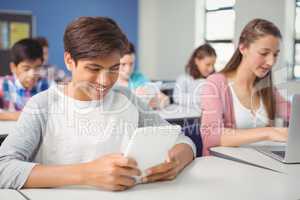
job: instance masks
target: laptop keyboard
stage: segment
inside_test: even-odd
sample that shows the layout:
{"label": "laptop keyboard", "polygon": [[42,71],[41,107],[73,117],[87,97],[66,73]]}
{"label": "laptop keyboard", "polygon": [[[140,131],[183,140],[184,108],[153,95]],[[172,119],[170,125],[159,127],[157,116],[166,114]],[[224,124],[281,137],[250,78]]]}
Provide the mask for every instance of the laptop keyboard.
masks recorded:
{"label": "laptop keyboard", "polygon": [[272,151],[272,153],[277,155],[283,158],[285,157],[285,151]]}

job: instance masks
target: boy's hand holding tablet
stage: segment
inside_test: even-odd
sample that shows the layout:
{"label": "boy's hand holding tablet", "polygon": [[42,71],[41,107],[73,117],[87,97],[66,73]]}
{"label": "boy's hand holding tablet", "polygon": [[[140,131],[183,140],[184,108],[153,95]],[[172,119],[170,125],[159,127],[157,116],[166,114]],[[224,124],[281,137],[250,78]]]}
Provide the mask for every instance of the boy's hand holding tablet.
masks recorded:
{"label": "boy's hand holding tablet", "polygon": [[193,160],[193,153],[189,145],[185,144],[177,144],[169,151],[167,159],[165,162],[159,165],[149,168],[146,172],[147,175],[142,178],[142,183],[146,183],[160,181],[172,180],[176,178],[176,177],[184,168],[188,164]]}
{"label": "boy's hand holding tablet", "polygon": [[138,166],[142,173],[142,177],[137,177],[142,179],[139,179],[136,181],[144,183],[165,180],[170,180],[174,179],[177,175],[189,162],[193,160],[193,153],[190,147],[186,144],[176,144],[176,140],[181,133],[181,126],[160,126],[158,127],[145,127],[137,129],[133,135],[124,154],[126,157],[130,157],[136,159]]}
{"label": "boy's hand holding tablet", "polygon": [[83,164],[81,181],[84,185],[88,185],[102,188],[107,190],[118,191],[127,189],[135,185],[137,183],[133,177],[142,175],[137,166],[136,161],[130,158],[126,158],[121,154],[110,154],[100,158],[87,163]]}

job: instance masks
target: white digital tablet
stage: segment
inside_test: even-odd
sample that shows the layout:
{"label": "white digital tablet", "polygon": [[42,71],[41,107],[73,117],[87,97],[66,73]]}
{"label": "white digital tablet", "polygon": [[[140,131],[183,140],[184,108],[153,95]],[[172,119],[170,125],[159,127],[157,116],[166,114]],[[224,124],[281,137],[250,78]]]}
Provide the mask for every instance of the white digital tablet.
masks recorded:
{"label": "white digital tablet", "polygon": [[136,160],[138,164],[139,169],[144,173],[146,169],[157,165],[163,163],[166,159],[169,151],[174,145],[178,137],[181,132],[181,127],[177,125],[168,125],[170,126],[148,127],[144,127],[136,129],[132,136],[124,153],[125,157],[130,157]]}

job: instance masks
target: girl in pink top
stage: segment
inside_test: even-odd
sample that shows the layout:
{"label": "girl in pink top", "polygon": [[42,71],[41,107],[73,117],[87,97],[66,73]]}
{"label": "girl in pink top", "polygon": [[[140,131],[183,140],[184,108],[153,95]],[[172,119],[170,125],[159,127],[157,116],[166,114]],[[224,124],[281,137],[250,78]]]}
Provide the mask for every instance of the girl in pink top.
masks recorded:
{"label": "girl in pink top", "polygon": [[[202,117],[201,118],[201,133],[203,145],[203,155],[209,155],[209,148],[216,146],[238,146],[249,143],[267,140],[272,141],[287,141],[287,128],[277,128],[273,127],[275,118],[280,117],[287,121],[290,113],[290,104],[281,97],[277,90],[273,88],[271,70],[276,61],[279,51],[279,47],[281,36],[279,29],[271,22],[261,19],[254,19],[247,24],[242,31],[239,40],[238,47],[226,66],[221,72],[209,76],[205,85],[202,89],[201,100]],[[237,114],[243,114],[243,112],[239,113],[234,110],[235,106],[233,97],[238,100],[240,107],[250,111],[254,118],[262,103],[267,119],[266,127],[254,128],[243,127],[237,128],[237,118],[244,117]]]}

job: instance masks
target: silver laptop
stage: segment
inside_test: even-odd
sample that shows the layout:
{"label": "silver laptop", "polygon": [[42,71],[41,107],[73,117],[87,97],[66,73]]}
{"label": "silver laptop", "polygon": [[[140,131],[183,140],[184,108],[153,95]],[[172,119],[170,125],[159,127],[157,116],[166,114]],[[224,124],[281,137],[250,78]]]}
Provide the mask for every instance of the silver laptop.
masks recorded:
{"label": "silver laptop", "polygon": [[300,163],[300,94],[298,94],[293,96],[291,110],[291,116],[289,124],[288,134],[288,138],[287,142],[285,146],[267,147],[256,147],[255,149],[262,153],[282,162],[287,163]]}

